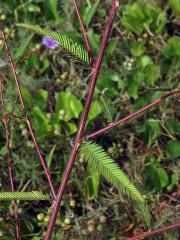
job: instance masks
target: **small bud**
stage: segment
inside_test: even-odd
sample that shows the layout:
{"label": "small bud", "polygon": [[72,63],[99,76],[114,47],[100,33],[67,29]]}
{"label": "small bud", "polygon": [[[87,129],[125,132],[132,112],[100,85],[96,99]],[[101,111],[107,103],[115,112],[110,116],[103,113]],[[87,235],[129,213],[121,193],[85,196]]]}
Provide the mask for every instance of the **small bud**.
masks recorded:
{"label": "small bud", "polygon": [[65,224],[69,225],[71,223],[71,219],[69,218],[65,218],[64,221]]}
{"label": "small bud", "polygon": [[95,226],[92,224],[88,226],[88,232],[90,232],[91,233],[95,231]]}
{"label": "small bud", "polygon": [[50,218],[49,214],[48,216],[47,214],[44,218],[44,222],[47,222],[45,223],[49,222]]}
{"label": "small bud", "polygon": [[71,199],[70,202],[70,207],[75,208],[76,206],[76,201],[73,199]]}
{"label": "small bud", "polygon": [[106,223],[107,219],[106,216],[103,215],[99,217],[100,224],[101,223]]}
{"label": "small bud", "polygon": [[37,218],[39,221],[43,221],[45,215],[43,214],[45,213],[39,213],[38,215],[37,213]]}

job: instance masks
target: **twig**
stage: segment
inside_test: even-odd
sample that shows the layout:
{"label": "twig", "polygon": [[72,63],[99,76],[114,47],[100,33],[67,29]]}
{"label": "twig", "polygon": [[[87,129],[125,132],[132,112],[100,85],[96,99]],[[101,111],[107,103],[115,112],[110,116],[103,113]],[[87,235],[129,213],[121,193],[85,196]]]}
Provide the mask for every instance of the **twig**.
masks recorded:
{"label": "twig", "polygon": [[[14,181],[12,170],[12,166],[11,153],[9,141],[9,135],[8,122],[7,118],[4,118],[3,121],[5,129],[6,144],[7,152],[7,156],[8,168],[10,181],[11,189],[12,192],[15,192]],[[16,201],[13,201],[14,213],[16,225],[16,239],[19,240],[21,239],[20,235],[19,224],[18,217],[18,213]],[[5,103],[3,91],[3,79],[0,71],[0,94],[1,100],[2,112],[4,116],[6,113]]]}
{"label": "twig", "polygon": [[112,26],[117,9],[119,5],[119,1],[115,0],[114,0],[112,4],[112,8],[110,12],[109,19],[107,23],[105,31],[102,40],[98,56],[93,73],[90,83],[89,90],[84,109],[81,118],[78,130],[73,148],[66,168],[64,172],[62,182],[59,189],[57,196],[57,197],[54,202],[54,207],[52,208],[52,212],[49,223],[47,229],[46,236],[44,240],[50,240],[52,235],[54,225],[55,225],[56,220],[57,216],[64,193],[73,167],[80,143],[80,141],[84,133],[84,131],[88,115],[92,100],[96,83],[101,65],[102,61],[105,51],[109,38],[112,27]]}
{"label": "twig", "polygon": [[[50,187],[52,194],[52,195],[55,199],[56,195],[51,179],[49,172],[47,168],[45,160],[43,156],[39,145],[36,138],[34,131],[27,113],[26,112],[25,120],[27,124],[32,138],[38,154],[41,162],[41,164],[44,170]],[[19,81],[17,76],[16,69],[13,59],[11,55],[7,40],[4,33],[3,28],[3,26],[1,22],[0,25],[0,30],[2,33],[2,35],[5,46],[7,56],[9,59],[13,73],[16,84],[18,90],[19,98],[21,104],[24,110],[25,108],[26,110],[25,104],[20,87]]]}
{"label": "twig", "polygon": [[128,240],[136,240],[143,239],[145,237],[157,234],[158,233],[168,231],[173,229],[178,228],[180,227],[180,222],[177,222],[177,223],[169,225],[153,230],[151,230],[147,232],[145,232],[137,236],[128,238]]}
{"label": "twig", "polygon": [[137,111],[133,113],[122,119],[108,125],[108,126],[97,131],[84,137],[82,140],[83,141],[94,139],[94,138],[103,134],[107,131],[117,126],[118,125],[125,123],[129,121],[135,117],[139,116],[142,113],[149,109],[158,104],[164,100],[168,97],[172,95],[180,93],[180,89],[175,89],[170,91],[153,102],[149,104]]}
{"label": "twig", "polygon": [[80,12],[78,7],[77,2],[76,0],[73,0],[73,2],[77,16],[79,20],[80,26],[82,30],[82,31],[85,41],[88,53],[89,56],[91,60],[91,66],[93,67],[95,63],[94,60],[93,53],[90,45],[89,40],[87,36],[85,27],[83,23],[82,16],[81,18]]}

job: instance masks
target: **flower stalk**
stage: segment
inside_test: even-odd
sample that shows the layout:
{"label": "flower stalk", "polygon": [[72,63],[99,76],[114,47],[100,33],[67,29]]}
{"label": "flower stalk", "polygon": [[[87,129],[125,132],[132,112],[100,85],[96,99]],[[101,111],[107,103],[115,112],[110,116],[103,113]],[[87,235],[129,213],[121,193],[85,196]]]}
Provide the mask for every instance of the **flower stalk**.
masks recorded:
{"label": "flower stalk", "polygon": [[168,92],[156,100],[149,104],[145,106],[139,110],[129,115],[122,119],[112,123],[107,126],[106,127],[99,130],[84,137],[82,140],[83,141],[91,140],[103,134],[107,131],[117,126],[118,125],[125,123],[138,116],[143,113],[147,110],[153,107],[166,99],[166,98],[176,94],[180,93],[180,89],[175,89]]}
{"label": "flower stalk", "polygon": [[[53,198],[57,197],[51,180],[51,177],[47,168],[46,163],[39,145],[36,137],[31,123],[27,112],[26,111],[25,120],[26,122],[28,127],[37,152],[41,162],[41,164],[44,170],[50,187]],[[16,66],[15,65],[12,57],[11,54],[6,37],[4,32],[2,23],[0,23],[0,29],[4,43],[7,57],[9,58],[10,63],[14,77],[16,84],[17,89],[18,91],[19,99],[23,109],[25,110],[26,108],[25,102],[21,91],[19,82],[16,70]]]}
{"label": "flower stalk", "polygon": [[50,240],[52,236],[53,230],[56,220],[57,216],[64,193],[67,186],[68,181],[77,155],[80,144],[81,139],[84,133],[86,123],[91,104],[94,93],[96,83],[99,73],[103,58],[109,38],[111,31],[116,12],[119,5],[117,0],[114,0],[112,4],[112,8],[110,12],[109,17],[104,34],[102,40],[98,56],[95,65],[92,77],[90,82],[88,95],[87,96],[85,105],[84,110],[81,117],[79,126],[74,145],[70,155],[70,157],[63,175],[62,181],[57,194],[57,197],[54,202],[54,206],[52,209],[52,214],[51,214],[49,223],[47,229],[46,236],[44,240]]}
{"label": "flower stalk", "polygon": [[[3,121],[5,130],[6,146],[7,151],[7,155],[8,169],[10,181],[11,191],[14,192],[15,192],[14,181],[12,169],[11,148],[10,150],[9,135],[10,135],[9,133],[8,120],[9,119],[5,118],[1,121]],[[15,220],[16,224],[16,239],[19,240],[21,239],[19,225],[18,215],[18,211],[16,201],[13,201],[14,213]],[[1,99],[2,113],[4,117],[6,115],[6,111],[5,102],[3,91],[3,80],[1,72],[0,73],[0,95]]]}

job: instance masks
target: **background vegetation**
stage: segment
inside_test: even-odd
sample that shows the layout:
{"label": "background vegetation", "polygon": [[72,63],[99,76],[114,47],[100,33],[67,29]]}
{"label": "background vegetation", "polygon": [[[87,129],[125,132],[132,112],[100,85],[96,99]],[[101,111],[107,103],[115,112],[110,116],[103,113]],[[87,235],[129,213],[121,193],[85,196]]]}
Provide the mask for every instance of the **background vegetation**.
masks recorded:
{"label": "background vegetation", "polygon": [[[123,1],[117,15],[98,81],[90,113],[88,118],[87,133],[99,129],[111,122],[123,117],[158,98],[168,89],[178,88],[179,84],[180,62],[180,45],[179,28],[180,0],[158,1],[145,1]],[[58,188],[64,168],[67,162],[87,92],[91,68],[72,61],[58,48],[52,50],[46,48],[42,43],[42,38],[28,32],[23,29],[15,27],[12,31],[9,40],[11,51],[16,61],[18,74],[22,86],[22,90],[35,131],[41,146],[56,187]],[[97,143],[101,144],[141,191],[147,201],[153,220],[153,227],[157,227],[180,220],[179,189],[180,125],[179,100],[177,96],[171,98],[124,126],[117,127],[104,135],[96,139]],[[93,168],[87,167],[82,154],[79,154],[65,194],[62,206],[62,213],[57,222],[57,226],[63,226],[67,239],[82,239],[119,240],[142,232],[145,228],[144,224],[135,213],[132,202],[105,181],[101,181],[98,172]],[[71,0],[6,0],[0,2],[0,18],[4,25],[5,32],[8,34],[13,24],[19,22],[23,23],[38,24],[51,30],[65,34],[80,43],[84,44],[81,31],[72,4]],[[39,190],[45,193],[50,192],[32,141],[22,117],[17,119],[12,116],[10,126],[13,167],[16,189],[20,191],[26,191]],[[24,202],[18,204],[22,239],[42,240],[49,219],[50,205],[45,202]],[[95,56],[97,56],[100,42],[108,16],[108,12],[111,1],[86,0],[78,2],[84,22],[88,28],[88,36]],[[7,111],[17,115],[22,114],[12,73],[2,48],[3,43],[0,38],[0,65],[5,83],[6,105]],[[11,204],[3,201],[0,207],[0,239],[11,239],[15,229]],[[0,127],[0,191],[10,191],[10,186],[7,168],[4,128],[1,122]],[[178,240],[178,232],[175,230],[158,237],[158,239]]]}

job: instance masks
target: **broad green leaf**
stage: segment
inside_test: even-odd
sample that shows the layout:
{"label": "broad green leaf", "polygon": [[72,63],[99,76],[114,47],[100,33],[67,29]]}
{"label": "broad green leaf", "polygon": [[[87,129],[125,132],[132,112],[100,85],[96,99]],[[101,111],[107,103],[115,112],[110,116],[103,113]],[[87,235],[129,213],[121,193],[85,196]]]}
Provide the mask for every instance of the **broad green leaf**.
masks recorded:
{"label": "broad green leaf", "polygon": [[27,8],[29,12],[33,12],[38,13],[41,11],[40,7],[32,3],[31,3],[29,4],[28,4]]}
{"label": "broad green leaf", "polygon": [[100,2],[100,0],[96,0],[95,2],[90,8],[87,15],[86,14],[86,18],[85,23],[87,27],[88,27],[93,17],[97,10],[98,6]]}
{"label": "broad green leaf", "polygon": [[167,154],[170,156],[168,157],[176,158],[174,157],[179,157],[180,155],[180,141],[176,140],[172,140],[168,142],[166,152],[167,150]]}
{"label": "broad green leaf", "polygon": [[95,102],[92,102],[90,110],[88,115],[87,124],[89,123],[97,117],[101,112],[101,107],[98,101],[93,101]]}
{"label": "broad green leaf", "polygon": [[24,53],[30,42],[31,41],[34,34],[32,34],[28,35],[25,39],[22,40],[20,45],[17,49],[15,53],[15,59],[17,60],[21,57],[22,57]]}
{"label": "broad green leaf", "polygon": [[8,147],[4,146],[0,149],[0,156],[4,157],[5,155],[6,157],[7,152],[7,148]]}
{"label": "broad green leaf", "polygon": [[150,148],[155,141],[160,136],[161,132],[160,125],[159,126],[159,121],[155,119],[148,119],[146,123],[146,128],[144,134],[144,135],[148,148]]}
{"label": "broad green leaf", "polygon": [[42,89],[38,89],[36,93],[36,94],[35,98],[37,103],[41,108],[42,109],[46,107],[47,100],[48,98],[48,94],[47,90]]}
{"label": "broad green leaf", "polygon": [[98,169],[96,169],[92,167],[88,166],[86,170],[84,181],[85,190],[86,194],[88,200],[93,200],[97,199],[98,195],[99,188],[100,182],[100,176],[97,170]]}
{"label": "broad green leaf", "polygon": [[142,56],[140,60],[140,66],[143,68],[147,67],[149,65],[153,64],[153,62],[151,58],[149,56],[145,55],[146,56]]}
{"label": "broad green leaf", "polygon": [[50,152],[46,157],[46,161],[48,169],[51,167],[52,162],[54,153],[56,146],[57,145],[54,145]]}
{"label": "broad green leaf", "polygon": [[177,184],[179,179],[178,176],[178,174],[177,176],[174,172],[171,176],[171,182],[167,187],[168,191],[171,192],[176,184]]}
{"label": "broad green leaf", "polygon": [[142,41],[136,41],[138,42],[133,42],[132,46],[131,44],[131,49],[130,50],[131,54],[135,57],[139,57],[140,56],[146,51],[146,47],[144,46],[144,42]]}
{"label": "broad green leaf", "polygon": [[94,54],[95,55],[97,56],[99,50],[100,42],[100,35],[96,34],[93,29],[89,29],[91,30],[87,31],[87,35],[89,39],[90,44]]}
{"label": "broad green leaf", "polygon": [[28,90],[27,88],[21,87],[21,91],[24,99],[25,101],[28,105],[32,104],[34,100],[32,96]]}
{"label": "broad green leaf", "polygon": [[162,188],[166,187],[168,185],[169,181],[168,175],[166,171],[165,170],[165,169],[159,167],[159,168],[156,169],[156,173],[159,180],[159,187]]}
{"label": "broad green leaf", "polygon": [[143,82],[144,80],[144,76],[143,72],[139,71],[135,71],[137,72],[134,72],[132,76],[129,77],[128,82],[128,86],[127,86],[129,94],[131,94],[129,95],[135,99],[139,98],[138,97],[138,90],[140,86]]}
{"label": "broad green leaf", "polygon": [[168,58],[174,58],[178,57],[179,59],[180,55],[180,37],[176,36],[174,36],[170,38],[169,37],[168,41],[163,50],[164,55]]}
{"label": "broad green leaf", "polygon": [[32,120],[33,126],[34,128],[38,138],[42,138],[46,136],[51,130],[52,127],[51,126],[49,123],[49,119],[45,113],[41,111],[41,109],[37,106],[36,106],[32,108],[31,114],[33,121]]}
{"label": "broad green leaf", "polygon": [[180,121],[178,119],[174,118],[170,119],[167,119],[165,123],[165,126],[167,130],[170,134],[179,135],[180,133]]}
{"label": "broad green leaf", "polygon": [[59,119],[61,120],[68,121],[72,119],[73,118],[78,118],[80,113],[81,113],[83,108],[82,103],[78,100],[76,96],[75,96],[69,91],[65,91],[67,92],[60,92],[56,93],[56,113],[59,114]]}
{"label": "broad green leaf", "polygon": [[77,131],[77,126],[73,123],[69,123],[68,121],[67,126],[68,130],[70,135],[75,134]]}
{"label": "broad green leaf", "polygon": [[172,10],[174,14],[178,16],[180,13],[180,0],[169,0],[168,3]]}
{"label": "broad green leaf", "polygon": [[58,0],[45,0],[44,3],[44,8],[47,15],[49,18],[50,16],[53,17],[56,21],[56,23],[59,23],[60,21],[60,17],[58,11]]}
{"label": "broad green leaf", "polygon": [[160,72],[160,67],[159,65],[152,64],[148,65],[144,70],[145,78],[146,84],[147,82],[149,86],[150,85],[154,86],[155,82],[159,79],[161,75]]}

